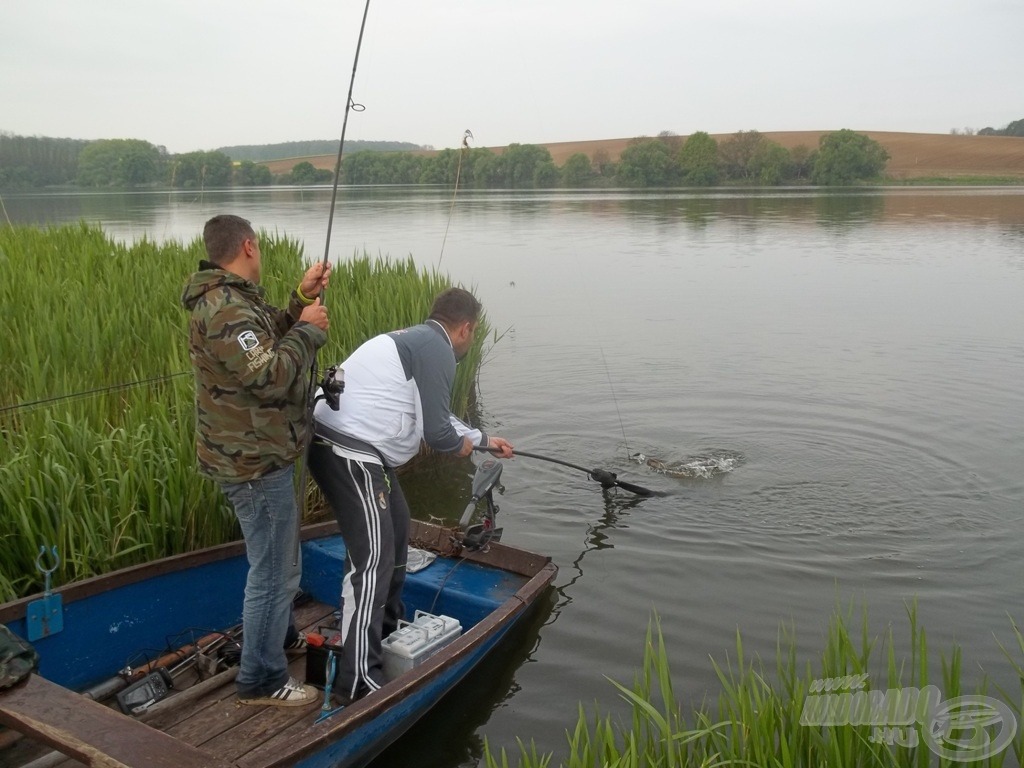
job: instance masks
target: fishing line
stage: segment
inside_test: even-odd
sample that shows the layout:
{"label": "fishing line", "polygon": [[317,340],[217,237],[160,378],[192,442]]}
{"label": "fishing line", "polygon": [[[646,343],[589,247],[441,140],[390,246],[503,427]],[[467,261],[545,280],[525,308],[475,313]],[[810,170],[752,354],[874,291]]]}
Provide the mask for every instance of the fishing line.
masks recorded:
{"label": "fishing line", "polygon": [[463,555],[448,572],[444,577],[438,587],[428,612],[429,613],[433,614],[436,605],[449,579],[454,573],[456,569],[466,561],[466,559]]}
{"label": "fishing line", "polygon": [[455,206],[457,193],[459,188],[459,183],[463,159],[469,148],[468,141],[474,138],[472,133],[469,129],[465,129],[463,137],[459,156],[452,199],[442,242],[437,266],[440,268],[442,260],[447,237]]}
{"label": "fishing line", "polygon": [[6,208],[4,204],[2,195],[0,195],[0,209],[2,209],[5,219],[9,227],[13,228],[13,224],[7,212]]}
{"label": "fishing line", "polygon": [[609,386],[623,438],[627,460],[631,453],[629,449],[628,442],[624,427],[624,423],[621,414],[615,390],[610,374],[610,371],[600,340],[598,344],[605,370]]}
{"label": "fishing line", "polygon": [[192,375],[191,371],[186,371],[129,382],[120,383],[85,391],[43,398],[25,403],[21,403],[0,407],[0,413],[21,410],[27,410],[42,405],[67,400],[100,395],[134,387],[167,381],[181,376]]}
{"label": "fishing line", "polygon": [[[630,454],[630,450],[618,401],[610,373],[610,371],[600,338],[600,334],[595,334],[595,340],[598,346],[616,413],[622,435],[626,458],[629,459]],[[593,312],[594,303],[591,301],[587,301],[587,306],[591,321],[592,327],[597,327]],[[581,281],[584,285],[585,293],[590,294],[589,286],[586,278],[587,270],[581,270]],[[574,255],[578,264],[579,261],[578,252],[574,251]]]}
{"label": "fishing line", "polygon": [[[598,346],[616,413],[622,435],[626,458],[628,460],[630,453],[628,442],[625,431],[624,424],[615,390],[610,373],[610,371],[600,338],[600,334],[595,334],[595,340]],[[596,328],[597,326],[593,311],[594,302],[588,300],[587,305],[588,311],[591,316],[591,325]],[[591,294],[587,280],[587,270],[581,270],[581,282],[584,283],[585,291],[588,295]],[[578,251],[574,251],[577,263],[579,262]]]}
{"label": "fishing line", "polygon": [[338,152],[335,166],[330,207],[323,262],[325,268],[329,259],[329,251],[338,189],[348,120],[351,111],[361,112],[365,110],[365,106],[357,103],[353,100],[353,90],[369,8],[370,0],[367,0],[365,5],[354,57],[347,98]]}

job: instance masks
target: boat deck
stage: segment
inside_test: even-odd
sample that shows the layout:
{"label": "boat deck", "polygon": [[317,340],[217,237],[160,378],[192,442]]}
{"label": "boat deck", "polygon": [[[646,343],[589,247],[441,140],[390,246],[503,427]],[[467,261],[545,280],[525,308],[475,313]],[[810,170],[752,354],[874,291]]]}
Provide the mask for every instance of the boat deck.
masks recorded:
{"label": "boat deck", "polygon": [[[241,705],[235,694],[237,666],[202,679],[193,666],[174,679],[175,693],[151,708],[136,721],[218,757],[226,763],[244,764],[244,757],[272,738],[288,737],[288,730],[303,731],[320,715],[321,704],[293,708]],[[31,764],[38,767],[73,768],[90,764],[69,758],[30,738],[23,739],[0,754],[4,765],[12,768]],[[78,711],[84,702],[79,695],[55,686],[49,691],[33,691],[33,699],[50,696],[51,702],[42,702],[42,707],[68,709],[62,726],[71,734],[78,728],[90,728],[90,738],[96,738],[96,727],[103,728],[102,717]],[[296,624],[305,631],[313,631],[333,614],[334,606],[312,601],[296,608]],[[305,679],[306,662],[305,651],[291,656],[289,672],[298,679]],[[188,756],[168,754],[168,766],[203,765],[183,762]],[[112,743],[131,744],[122,731],[111,735]],[[68,707],[68,697],[78,698],[78,706]],[[120,717],[118,725],[123,732],[124,720]],[[116,701],[107,706],[116,710]]]}

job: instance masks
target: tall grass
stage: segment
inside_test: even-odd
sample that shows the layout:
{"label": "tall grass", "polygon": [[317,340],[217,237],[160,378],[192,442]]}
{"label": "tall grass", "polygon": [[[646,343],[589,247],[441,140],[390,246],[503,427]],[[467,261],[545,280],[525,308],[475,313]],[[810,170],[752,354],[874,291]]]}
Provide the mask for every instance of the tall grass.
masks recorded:
{"label": "tall grass", "polygon": [[[878,738],[881,732],[870,725],[804,725],[800,719],[809,696],[819,695],[815,682],[865,676],[868,689],[923,689],[930,684],[939,688],[943,702],[962,695],[961,652],[955,647],[948,658],[941,654],[938,666],[929,654],[926,633],[917,623],[916,606],[908,607],[909,636],[904,653],[899,653],[890,628],[881,642],[869,635],[866,611],[859,632],[853,632],[852,612],[835,611],[817,667],[799,665],[793,633],[783,633],[777,648],[774,673],[744,653],[741,635],[736,636],[735,658],[712,663],[721,691],[716,701],[687,711],[676,696],[664,636],[656,619],[649,625],[641,668],[631,688],[611,681],[628,710],[625,721],[596,713],[589,717],[581,704],[577,723],[568,736],[568,756],[559,764],[565,768],[639,768],[643,766],[754,766],[758,768],[802,768],[879,766],[905,768],[964,765],[970,753],[961,751],[957,759],[937,756],[919,737],[922,725],[905,726],[899,736],[917,746],[886,745]],[[1012,627],[1019,649],[1003,649],[1021,680],[1018,685],[996,691],[1019,725],[1024,695],[1024,668],[1015,659],[1018,651],[1024,658],[1024,639],[1016,626]],[[996,768],[1007,763],[1019,765],[1024,751],[1024,734],[1019,727],[1011,744],[998,753],[968,764]],[[534,768],[552,765],[553,755],[538,753],[534,745],[519,741],[518,766]],[[485,756],[487,768],[509,767],[513,760],[504,748],[496,754],[486,745]],[[1006,723],[989,726],[987,734],[994,737]],[[951,739],[962,739],[971,733],[954,731]],[[983,683],[977,694],[993,696]]]}
{"label": "tall grass", "polygon": [[[54,584],[77,580],[128,565],[236,538],[237,524],[216,485],[197,474],[194,456],[193,382],[187,348],[188,313],[179,305],[184,280],[204,255],[201,242],[157,244],[146,239],[129,246],[111,240],[99,228],[82,224],[43,230],[29,227],[0,227],[0,314],[5,320],[0,339],[0,602],[28,593],[42,586],[33,563],[41,545],[57,545],[62,561]],[[326,300],[331,322],[328,343],[318,356],[323,367],[340,360],[370,335],[423,321],[434,295],[451,283],[444,275],[418,270],[411,259],[396,261],[362,256],[336,266]],[[284,236],[262,233],[263,279],[270,301],[282,307],[305,268],[301,243]],[[454,402],[461,413],[469,402],[486,328],[460,368]]]}

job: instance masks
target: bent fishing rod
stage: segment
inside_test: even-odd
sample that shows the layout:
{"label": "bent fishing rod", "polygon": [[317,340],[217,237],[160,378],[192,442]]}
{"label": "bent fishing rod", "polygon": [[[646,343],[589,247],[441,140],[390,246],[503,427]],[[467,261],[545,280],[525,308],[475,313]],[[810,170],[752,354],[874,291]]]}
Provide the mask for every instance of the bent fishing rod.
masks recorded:
{"label": "bent fishing rod", "polygon": [[[331,198],[321,275],[329,263],[330,245],[343,157],[345,140],[349,116],[352,111],[362,112],[366,107],[355,102],[353,98],[354,84],[369,10],[370,0],[366,0],[355,51],[347,96],[342,128],[334,171]],[[337,399],[344,387],[343,377],[338,373],[335,367],[330,367],[322,384],[326,399],[335,411],[338,407]],[[316,387],[316,358],[315,355],[311,369],[309,392],[310,408],[310,425],[312,422],[312,410],[315,404],[313,397]]]}
{"label": "bent fishing rod", "polygon": [[[332,190],[321,275],[329,263],[330,245],[346,135],[349,116],[352,111],[361,112],[366,108],[353,100],[354,84],[371,0],[366,0],[354,56],[333,179]],[[313,412],[318,399],[315,395],[317,387],[317,358],[315,352],[311,363],[307,399],[308,406],[307,419],[307,439],[298,488],[298,506],[296,544],[293,564],[298,562],[303,514],[305,507],[309,453],[314,434]],[[344,388],[343,371],[335,365],[326,370],[323,380],[319,383],[323,394],[322,398],[336,411],[339,406],[339,397]],[[321,288],[321,304],[325,303],[323,295],[325,288]]]}
{"label": "bent fishing rod", "polygon": [[348,120],[351,111],[361,112],[365,109],[364,105],[355,103],[353,99],[353,92],[356,73],[370,4],[370,0],[366,0],[354,57],[347,98],[338,152],[335,166],[330,207],[323,262],[323,267],[326,268],[329,260],[329,251],[338,189]]}
{"label": "bent fishing rod", "polygon": [[[664,495],[663,493],[650,490],[641,486],[626,482],[618,479],[615,473],[600,469],[591,469],[559,459],[519,450],[513,448],[513,456],[519,456],[541,460],[561,465],[584,472],[588,477],[601,484],[603,489],[609,489],[613,487],[618,487],[640,496],[650,497]],[[489,453],[497,453],[499,449],[475,445],[474,450]]]}
{"label": "bent fishing rod", "polygon": [[[338,151],[335,166],[321,275],[329,263],[330,245],[343,157],[345,139],[350,111],[360,112],[365,110],[364,105],[356,103],[353,98],[354,85],[369,8],[370,0],[366,0],[353,61]],[[344,388],[343,371],[336,366],[331,366],[325,372],[324,378],[320,383],[325,399],[333,410],[339,410],[338,398]],[[314,396],[317,385],[317,364],[315,354],[311,367],[308,397],[309,405],[309,423],[312,427],[312,412],[316,402]],[[303,494],[305,487],[305,463],[300,487]],[[313,441],[310,436],[309,445]]]}

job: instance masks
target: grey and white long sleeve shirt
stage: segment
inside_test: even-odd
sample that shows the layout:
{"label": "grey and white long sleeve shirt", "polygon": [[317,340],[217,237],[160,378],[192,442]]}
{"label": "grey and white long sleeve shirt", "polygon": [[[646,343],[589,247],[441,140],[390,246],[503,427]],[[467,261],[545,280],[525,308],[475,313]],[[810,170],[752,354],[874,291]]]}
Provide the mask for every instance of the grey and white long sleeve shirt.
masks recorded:
{"label": "grey and white long sleeve shirt", "polygon": [[[389,466],[399,467],[417,454],[422,440],[439,452],[458,452],[466,435],[476,445],[486,445],[488,436],[464,423],[451,413],[450,404],[456,366],[454,351],[444,327],[430,320],[417,326],[377,336],[364,343],[343,362],[345,389],[340,398],[340,409],[334,412],[325,402],[318,402],[314,412],[315,420],[342,434],[368,444],[379,452]],[[336,443],[335,451],[350,458],[372,461],[376,458]]]}

